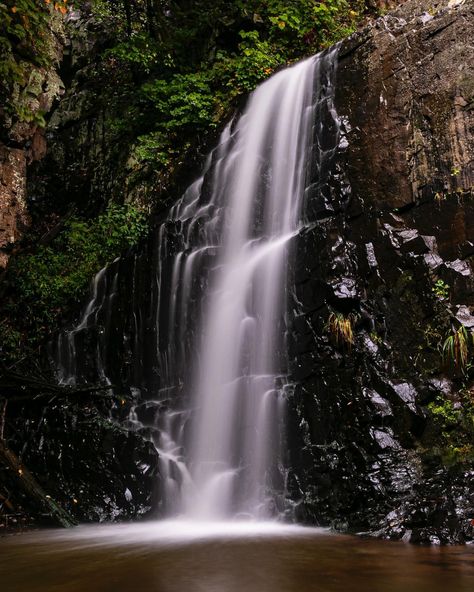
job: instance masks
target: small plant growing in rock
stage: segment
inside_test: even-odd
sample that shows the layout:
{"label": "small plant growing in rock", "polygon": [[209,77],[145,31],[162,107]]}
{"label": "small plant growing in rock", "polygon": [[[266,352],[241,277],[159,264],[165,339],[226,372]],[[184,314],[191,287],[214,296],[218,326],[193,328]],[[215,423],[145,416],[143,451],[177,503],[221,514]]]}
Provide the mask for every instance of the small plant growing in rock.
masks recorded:
{"label": "small plant growing in rock", "polygon": [[435,296],[441,300],[446,300],[449,296],[449,292],[450,286],[441,279],[438,279],[432,288],[432,292],[436,295]]}
{"label": "small plant growing in rock", "polygon": [[383,340],[382,337],[377,334],[377,332],[373,331],[370,334],[370,338],[374,344],[375,343],[377,345],[381,345],[383,344]]}
{"label": "small plant growing in rock", "polygon": [[442,351],[445,362],[454,364],[454,366],[462,371],[466,369],[471,348],[474,343],[474,335],[463,324],[458,329],[445,339]]}
{"label": "small plant growing in rock", "polygon": [[427,407],[440,431],[440,451],[445,462],[449,464],[453,462],[465,461],[473,458],[474,452],[473,438],[474,434],[474,408],[472,396],[468,391],[462,389],[458,394],[456,402],[440,395],[433,401],[429,403]]}
{"label": "small plant growing in rock", "polygon": [[345,316],[341,313],[332,312],[329,317],[326,327],[326,329],[332,337],[338,346],[346,346],[350,351],[355,340],[354,339],[353,326],[358,316],[351,313],[347,316]]}

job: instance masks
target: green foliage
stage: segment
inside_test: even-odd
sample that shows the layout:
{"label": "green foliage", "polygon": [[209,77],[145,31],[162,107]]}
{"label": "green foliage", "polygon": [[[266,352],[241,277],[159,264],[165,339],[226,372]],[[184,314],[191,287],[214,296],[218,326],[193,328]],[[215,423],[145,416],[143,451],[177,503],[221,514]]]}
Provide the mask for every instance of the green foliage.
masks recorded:
{"label": "green foliage", "polygon": [[354,337],[353,328],[358,316],[351,313],[346,316],[341,313],[332,312],[329,316],[326,326],[326,330],[334,340],[336,345],[339,346],[345,347],[350,351],[354,342]]}
{"label": "green foliage", "polygon": [[134,148],[133,155],[139,163],[148,163],[156,167],[168,167],[171,163],[174,152],[171,146],[170,139],[161,132],[152,132],[152,133],[138,137]]}
{"label": "green foliage", "polygon": [[444,363],[454,368],[456,382],[461,385],[454,401],[441,395],[427,406],[432,415],[434,421],[440,432],[441,439],[435,443],[446,463],[454,463],[474,458],[474,393],[470,376],[472,366],[471,362],[474,349],[474,337],[472,332],[462,325],[457,329],[451,329],[451,333],[444,341],[440,340],[443,359]]}
{"label": "green foliage", "polygon": [[455,368],[464,372],[468,367],[469,360],[472,356],[474,341],[474,334],[463,325],[461,325],[457,330],[453,330],[452,334],[445,339],[442,350],[444,361],[449,364],[453,364]]}
{"label": "green foliage", "polygon": [[441,397],[438,397],[435,401],[430,403],[428,407],[431,413],[435,416],[442,422],[444,427],[449,428],[455,427],[458,423],[460,419],[460,408],[456,409],[452,401]]}
{"label": "green foliage", "polygon": [[103,0],[93,0],[92,5],[95,16],[115,32],[117,42],[103,54],[104,64],[110,68],[130,71],[133,81],[129,88],[123,87],[121,92],[127,94],[127,111],[133,110],[134,155],[137,161],[163,173],[174,168],[175,163],[205,133],[216,128],[235,106],[240,95],[251,91],[278,68],[330,45],[353,31],[365,8],[365,1],[327,0],[321,3],[314,0],[296,0],[290,3],[279,0],[214,0],[197,0],[192,3],[177,0],[164,3],[141,0],[110,3]]}
{"label": "green foliage", "polygon": [[441,300],[446,300],[449,296],[449,292],[450,286],[441,279],[438,279],[432,288],[432,291],[437,298]]}
{"label": "green foliage", "polygon": [[135,146],[134,155],[139,162],[147,162],[158,168],[171,166],[173,157],[183,156],[191,140],[196,134],[215,128],[217,124],[217,102],[210,85],[210,76],[205,73],[174,74],[169,80],[157,79],[147,82],[142,86],[140,91],[142,110],[147,112],[148,118],[153,120],[153,128],[151,132],[138,136]]}
{"label": "green foliage", "polygon": [[5,317],[0,324],[0,359],[2,363],[6,363],[13,362],[16,357],[18,357],[22,347],[22,334],[13,325],[11,320]]}
{"label": "green foliage", "polygon": [[460,394],[460,400],[455,403],[451,400],[440,396],[434,401],[429,404],[428,408],[434,419],[435,423],[438,427],[441,433],[441,440],[438,444],[441,452],[447,463],[462,461],[474,457],[474,406],[471,392],[464,390]]}
{"label": "green foliage", "polygon": [[[49,64],[46,54],[47,42],[46,37],[49,18],[51,12],[46,3],[29,0],[3,0],[0,4],[0,36],[3,49],[11,52],[15,49],[26,59],[41,67]],[[10,64],[1,64],[2,69]]]}
{"label": "green foliage", "polygon": [[151,71],[153,67],[158,65],[159,61],[162,57],[160,50],[160,46],[153,40],[147,32],[140,32],[119,43],[104,54],[107,57],[118,60],[122,63],[128,64],[133,68],[138,67],[143,73],[147,74]]}
{"label": "green foliage", "polygon": [[458,176],[461,172],[461,169],[459,167],[453,166],[451,170],[451,176],[456,177],[454,176]]}
{"label": "green foliage", "polygon": [[264,79],[273,73],[274,69],[281,65],[285,61],[282,53],[278,50],[277,46],[272,45],[268,40],[262,40],[258,32],[254,31],[247,32],[241,31],[239,34],[242,39],[239,48],[241,55],[232,59],[223,60],[224,69],[227,70],[227,86],[232,88],[236,94],[252,91]]}
{"label": "green foliage", "polygon": [[383,345],[383,340],[381,336],[375,331],[371,331],[373,332],[370,332],[370,338],[374,344],[375,343],[378,346]]}
{"label": "green foliage", "polygon": [[39,247],[35,253],[25,254],[16,258],[11,264],[10,275],[14,282],[15,299],[14,306],[16,313],[22,313],[20,325],[35,328],[36,334],[28,337],[36,341],[67,307],[80,302],[86,291],[91,278],[99,269],[119,255],[125,249],[137,243],[147,230],[145,214],[134,206],[129,205],[123,206],[111,204],[105,212],[94,219],[86,221],[75,218],[68,221],[64,230],[51,244]]}
{"label": "green foliage", "polygon": [[[91,96],[95,97],[106,115],[107,137],[119,145],[133,146],[131,164],[136,179],[152,170],[162,185],[184,160],[188,151],[197,148],[207,132],[216,130],[235,108],[240,97],[279,68],[328,46],[350,33],[360,19],[366,3],[362,1],[330,0],[295,0],[289,3],[282,0],[174,0],[75,0],[74,6],[95,17],[94,35],[99,22],[107,50],[96,56],[87,73]],[[111,206],[104,214],[88,221],[78,218],[68,222],[63,232],[49,246],[41,246],[34,252],[20,255],[11,259],[9,312],[23,335],[29,330],[31,343],[39,342],[60,315],[80,301],[92,275],[138,239],[146,229],[142,214],[130,207]],[[51,53],[52,19],[60,16],[54,8],[57,3],[60,12],[66,12],[65,0],[0,0],[0,76],[7,81],[7,87],[0,99],[11,99],[14,88],[26,94],[32,68],[49,67],[55,56]],[[22,120],[44,125],[44,113],[28,111],[28,103],[15,100],[14,115]],[[341,319],[333,328],[347,347],[352,343],[352,319]],[[20,337],[9,329],[4,341],[14,351]]]}
{"label": "green foliage", "polygon": [[240,31],[242,42],[238,45],[242,53],[241,57],[230,57],[224,52],[218,52],[213,66],[201,71],[182,74],[178,73],[168,78],[156,78],[144,83],[140,90],[142,110],[153,123],[154,130],[150,133],[139,136],[135,151],[135,155],[139,161],[146,161],[169,167],[173,157],[181,155],[196,135],[216,128],[223,114],[228,112],[234,98],[245,92],[253,90],[262,79],[270,75],[281,62],[282,58],[279,54],[272,54],[267,42],[260,41],[258,33],[254,31],[247,33]]}
{"label": "green foliage", "polygon": [[283,49],[289,59],[293,59],[306,53],[311,53],[328,46],[353,32],[357,23],[366,7],[366,3],[362,1],[349,2],[345,0],[328,0],[321,2],[314,0],[296,0],[290,3],[280,0],[270,0],[263,2],[258,0],[242,1],[236,3],[245,15],[252,16],[253,20],[265,30],[266,38],[269,42]]}
{"label": "green foliage", "polygon": [[[33,67],[48,67],[52,64],[51,45],[51,19],[55,16],[54,6],[40,0],[0,0],[0,81],[0,103],[5,107],[8,114],[13,115],[23,121],[31,121],[34,116],[28,108],[19,101],[14,95],[15,86],[19,88],[24,87],[28,82],[28,78]],[[43,124],[44,120],[40,118],[36,123]]]}
{"label": "green foliage", "polygon": [[189,74],[176,74],[169,80],[158,79],[143,85],[141,90],[144,98],[152,103],[155,111],[159,118],[159,127],[164,131],[171,133],[183,130],[196,129],[215,123],[213,119],[214,102],[210,85],[210,77],[202,73],[191,73]]}
{"label": "green foliage", "polygon": [[421,377],[427,377],[439,374],[440,368],[440,354],[446,330],[451,320],[448,312],[444,306],[440,303],[436,303],[435,308],[436,313],[431,322],[424,322],[414,326],[414,334],[416,342],[416,354],[414,358],[410,358],[410,363],[413,363]]}

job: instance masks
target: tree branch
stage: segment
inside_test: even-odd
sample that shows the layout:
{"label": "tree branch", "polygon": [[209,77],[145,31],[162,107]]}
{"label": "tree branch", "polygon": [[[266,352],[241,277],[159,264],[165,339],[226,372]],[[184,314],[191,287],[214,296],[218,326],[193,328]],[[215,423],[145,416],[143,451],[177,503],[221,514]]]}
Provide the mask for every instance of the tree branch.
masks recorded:
{"label": "tree branch", "polygon": [[3,441],[0,441],[0,460],[11,472],[20,488],[42,512],[46,512],[57,525],[67,528],[77,524],[74,518],[48,495],[37,482],[33,476],[14,453],[10,449],[6,447]]}
{"label": "tree branch", "polygon": [[76,387],[59,385],[56,383],[50,382],[40,377],[27,376],[7,370],[0,373],[0,388],[2,392],[0,399],[6,399],[10,401],[33,399],[55,396],[69,397],[79,395],[105,393],[99,396],[111,396],[106,392],[116,388],[115,385],[102,385],[80,386]]}
{"label": "tree branch", "polygon": [[8,401],[5,399],[4,401],[0,401],[0,442],[4,441],[4,430],[5,426],[6,414],[7,405]]}

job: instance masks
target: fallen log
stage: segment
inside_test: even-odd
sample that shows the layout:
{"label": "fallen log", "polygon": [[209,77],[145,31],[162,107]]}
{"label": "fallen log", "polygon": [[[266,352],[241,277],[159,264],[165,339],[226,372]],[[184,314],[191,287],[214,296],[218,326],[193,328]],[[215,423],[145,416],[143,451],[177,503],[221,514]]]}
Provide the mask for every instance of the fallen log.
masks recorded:
{"label": "fallen log", "polygon": [[34,477],[23,464],[13,451],[8,448],[4,441],[0,441],[0,461],[6,468],[10,470],[10,474],[18,487],[31,501],[37,508],[41,514],[47,515],[55,525],[62,527],[67,528],[77,525],[75,519],[44,491]]}
{"label": "fallen log", "polygon": [[22,492],[36,509],[38,514],[48,516],[50,522],[56,526],[68,528],[77,524],[74,518],[55,501],[41,486],[32,474],[12,450],[8,447],[4,432],[7,404],[24,401],[33,401],[46,398],[50,399],[75,397],[85,395],[107,397],[113,396],[110,390],[115,387],[107,385],[80,386],[76,387],[59,385],[41,377],[24,375],[10,370],[0,370],[0,465],[3,465],[8,472],[9,477],[14,483],[15,489]]}

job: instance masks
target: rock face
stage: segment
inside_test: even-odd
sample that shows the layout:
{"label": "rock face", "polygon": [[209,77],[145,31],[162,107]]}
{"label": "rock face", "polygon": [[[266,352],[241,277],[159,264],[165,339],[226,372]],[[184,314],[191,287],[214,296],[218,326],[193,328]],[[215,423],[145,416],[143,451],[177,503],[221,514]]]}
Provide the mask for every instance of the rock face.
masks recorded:
{"label": "rock face", "polygon": [[[474,51],[469,41],[474,36],[474,3],[467,1],[452,9],[444,2],[433,4],[412,0],[341,45],[336,98],[342,129],[339,154],[333,161],[327,190],[310,193],[310,224],[298,239],[292,312],[291,371],[295,384],[290,450],[294,470],[293,491],[301,500],[301,518],[346,529],[419,542],[460,542],[473,537],[474,497],[472,461],[446,468],[439,456],[441,436],[426,405],[440,397],[450,397],[460,407],[461,391],[469,393],[473,383],[469,376],[446,368],[439,353],[445,340],[460,323],[469,329],[474,307],[473,243]],[[350,321],[354,334],[353,344],[335,339],[337,319]]]}
{"label": "rock face", "polygon": [[[15,83],[10,100],[27,113],[27,117],[12,115],[0,104],[0,278],[14,249],[30,228],[37,232],[52,227],[47,218],[53,212],[53,226],[58,216],[70,213],[72,209],[93,211],[97,207],[90,196],[102,195],[104,202],[122,189],[123,176],[117,178],[117,170],[124,166],[127,150],[118,145],[108,126],[113,118],[113,107],[106,107],[110,97],[103,89],[104,84],[95,70],[96,60],[109,39],[101,27],[86,18],[79,21],[77,13],[71,11],[68,16],[68,38],[64,32],[64,20],[53,12],[48,46],[52,65],[46,68],[28,64],[29,78],[24,86]],[[121,412],[117,410],[115,422],[111,418],[111,407],[121,407],[115,402],[105,404],[86,397],[82,402],[63,404],[53,399],[46,405],[32,402],[27,406],[9,399],[6,433],[8,443],[45,491],[78,521],[92,521],[136,519],[149,514],[156,506],[157,454],[150,442],[120,426]],[[34,502],[19,491],[10,469],[0,462],[0,527],[10,519],[45,524],[56,524]],[[0,354],[0,375],[4,369],[4,360]],[[107,91],[115,82],[108,80]]]}
{"label": "rock face", "polygon": [[49,68],[29,65],[27,69],[29,74],[25,84],[14,83],[11,100],[15,102],[20,113],[24,113],[23,118],[17,114],[11,115],[2,105],[0,109],[0,272],[5,269],[9,258],[9,254],[15,243],[19,241],[30,223],[27,201],[26,183],[27,165],[44,157],[46,153],[45,124],[42,114],[49,113],[54,102],[63,93],[63,86],[57,71],[62,54],[62,30],[56,19],[53,19],[54,30],[50,31],[48,42],[52,63]]}
{"label": "rock face", "polygon": [[8,261],[8,245],[14,244],[21,235],[21,230],[28,225],[29,221],[26,204],[26,161],[24,149],[9,148],[0,143],[0,269],[4,269]]}
{"label": "rock face", "polygon": [[[296,502],[297,519],[343,530],[422,543],[457,543],[474,539],[474,484],[472,426],[455,439],[462,413],[473,393],[472,370],[443,362],[440,352],[447,338],[474,328],[474,203],[473,199],[474,65],[474,0],[457,2],[411,0],[340,45],[335,101],[340,130],[334,130],[334,118],[325,122],[328,136],[338,134],[339,149],[329,158],[323,186],[317,182],[319,171],[312,171],[307,190],[305,227],[296,239],[288,315],[289,375],[294,388],[289,400],[288,457],[288,495]],[[74,515],[86,521],[144,515],[161,502],[153,490],[157,480],[157,455],[143,434],[129,434],[105,419],[111,408],[98,414],[86,407],[69,414],[59,404],[43,415],[30,409],[15,444],[20,449],[27,432],[33,434],[24,450],[25,463]],[[95,324],[80,334],[82,349],[76,352],[78,382],[97,382],[99,373],[96,353],[101,346],[110,382],[128,386],[128,398],[137,397],[137,415],[148,430],[155,424],[155,410],[145,401],[160,384],[160,368],[155,355],[158,336],[164,341],[169,319],[160,317],[156,304],[156,267],[170,263],[159,259],[153,235],[139,250],[113,263],[103,275],[97,297],[101,300]],[[87,82],[90,71],[82,61],[80,25],[64,71],[78,81],[51,120],[53,150],[31,178],[32,193],[64,195],[64,186],[76,205],[90,191],[112,195],[122,181],[103,172],[115,148],[103,134],[105,119],[112,117],[105,104],[96,104]],[[24,154],[0,149],[18,204],[24,200]],[[21,207],[11,213],[10,237],[26,215]],[[315,131],[315,146],[328,150],[325,134]],[[170,242],[182,242],[182,228],[169,229]],[[56,485],[46,477],[52,466],[61,479]],[[42,185],[42,176],[55,168],[61,172]],[[450,406],[435,413],[432,407],[446,400]],[[446,428],[437,420],[441,412],[448,415]],[[122,413],[115,405],[113,412],[118,419]]]}
{"label": "rock face", "polygon": [[[78,404],[56,402],[43,409],[40,403],[30,402],[20,409],[13,405],[10,415],[21,415],[22,421],[16,425],[16,432],[9,440],[9,445],[19,452],[24,465],[33,469],[36,479],[48,494],[79,522],[95,522],[136,519],[149,514],[156,507],[157,455],[152,444],[108,418],[107,409],[96,401],[87,398]],[[38,514],[38,508],[31,505],[33,501],[18,493],[10,471],[0,465],[0,493],[9,499],[17,514],[31,516],[36,524],[51,524],[51,516]]]}
{"label": "rock face", "polygon": [[129,68],[123,68],[119,61],[107,53],[117,40],[104,24],[90,16],[84,6],[82,12],[70,12],[67,19],[67,36],[61,68],[61,75],[65,82],[65,92],[60,102],[52,112],[48,124],[48,151],[44,159],[32,166],[28,181],[28,194],[34,198],[33,214],[35,219],[40,219],[52,211],[59,216],[66,216],[72,211],[88,216],[103,210],[110,201],[129,202],[151,207],[165,200],[171,176],[175,181],[176,173],[169,171],[158,173],[151,167],[137,160],[135,148],[141,115],[128,106],[124,88],[130,93],[138,93],[138,81]]}
{"label": "rock face", "polygon": [[116,87],[131,82],[123,79],[119,68],[104,68],[101,59],[111,42],[110,35],[104,27],[86,14],[71,12],[67,18],[67,36],[61,68],[61,74],[67,87],[59,105],[52,111],[48,126],[48,141],[49,149],[46,157],[32,168],[28,190],[35,199],[36,215],[52,210],[62,216],[73,210],[90,213],[102,208],[110,199],[129,194],[126,188],[131,172],[126,165],[130,146],[123,139],[119,142],[114,131],[118,121]]}

